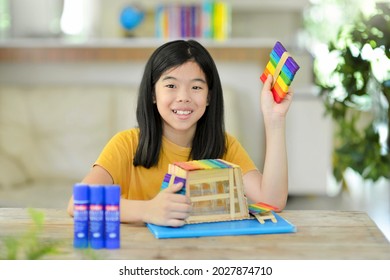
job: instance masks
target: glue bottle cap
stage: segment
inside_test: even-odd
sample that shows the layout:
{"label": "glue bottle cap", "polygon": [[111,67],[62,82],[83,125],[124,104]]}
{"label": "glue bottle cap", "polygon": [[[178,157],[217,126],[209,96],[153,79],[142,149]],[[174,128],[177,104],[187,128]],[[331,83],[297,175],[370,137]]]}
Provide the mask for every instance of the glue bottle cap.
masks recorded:
{"label": "glue bottle cap", "polygon": [[89,185],[81,183],[75,183],[73,189],[73,195],[74,203],[77,204],[85,204],[89,203]]}
{"label": "glue bottle cap", "polygon": [[118,185],[106,185],[105,188],[105,204],[108,205],[115,205],[119,204],[120,200],[120,186]]}
{"label": "glue bottle cap", "polygon": [[90,188],[90,204],[104,204],[104,186],[102,185],[91,185]]}

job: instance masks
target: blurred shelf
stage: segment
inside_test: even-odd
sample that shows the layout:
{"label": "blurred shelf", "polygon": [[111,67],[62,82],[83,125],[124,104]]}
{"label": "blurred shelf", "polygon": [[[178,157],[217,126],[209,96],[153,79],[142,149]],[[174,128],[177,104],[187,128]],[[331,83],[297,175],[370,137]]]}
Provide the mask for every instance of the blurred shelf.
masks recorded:
{"label": "blurred shelf", "polygon": [[[224,0],[224,2],[230,4],[233,9],[237,11],[251,11],[255,10],[268,11],[266,12],[273,11],[300,11],[310,3],[310,0],[255,0],[239,0],[241,1],[233,0]],[[139,4],[139,8],[152,10],[159,4],[170,3],[168,4],[177,3],[183,4],[184,3],[191,4],[195,2],[192,0],[151,0],[147,1],[143,1],[142,4]]]}
{"label": "blurred shelf", "polygon": [[[0,62],[50,62],[114,61],[140,61],[147,60],[153,51],[159,46],[169,40],[150,38],[134,38],[112,39],[91,39],[80,41],[50,38],[51,39],[21,39],[14,39],[0,40]],[[207,48],[215,60],[234,61],[255,61],[264,62],[268,60],[268,55],[276,40],[271,38],[267,39],[231,39],[223,41],[196,39]]]}

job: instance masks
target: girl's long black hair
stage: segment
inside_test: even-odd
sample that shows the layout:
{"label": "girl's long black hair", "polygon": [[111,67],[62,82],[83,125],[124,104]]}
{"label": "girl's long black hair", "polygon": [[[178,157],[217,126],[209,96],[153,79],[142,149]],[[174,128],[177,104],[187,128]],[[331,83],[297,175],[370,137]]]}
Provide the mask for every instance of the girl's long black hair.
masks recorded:
{"label": "girl's long black hair", "polygon": [[208,105],[203,116],[198,120],[195,135],[193,141],[189,160],[210,159],[220,158],[225,153],[226,147],[224,120],[224,107],[222,87],[217,69],[213,59],[207,50],[199,43],[193,40],[176,40],[164,44],[155,50],[146,64],[139,90],[137,105],[136,115],[140,132],[140,137],[139,142],[133,162],[134,166],[142,166],[149,168],[158,164],[162,143],[162,137],[163,133],[162,120],[156,105],[153,101],[155,93],[155,85],[163,73],[169,69],[179,66],[188,61],[195,61],[200,67],[205,75],[209,90],[208,95]]}

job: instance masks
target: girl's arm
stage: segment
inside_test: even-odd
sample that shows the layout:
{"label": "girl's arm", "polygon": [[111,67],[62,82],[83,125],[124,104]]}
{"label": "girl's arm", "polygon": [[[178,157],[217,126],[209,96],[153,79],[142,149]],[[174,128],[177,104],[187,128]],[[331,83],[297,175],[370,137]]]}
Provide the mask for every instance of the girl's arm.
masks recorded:
{"label": "girl's arm", "polygon": [[287,201],[288,191],[288,178],[287,155],[285,133],[286,115],[292,100],[292,94],[290,91],[280,104],[276,103],[273,98],[271,90],[272,77],[270,74],[264,84],[261,94],[261,109],[263,114],[265,127],[266,139],[266,148],[263,175],[258,171],[251,171],[244,175],[243,180],[247,197],[254,202],[263,202],[275,206],[281,210],[285,207]]}
{"label": "girl's arm", "polygon": [[[184,221],[189,215],[191,208],[189,198],[183,195],[174,193],[178,191],[182,188],[182,182],[171,186],[160,192],[156,197],[151,200],[146,201],[138,200],[130,200],[121,198],[120,203],[120,216],[121,222],[127,223],[140,222],[151,223],[159,225],[176,226],[180,226],[184,225]],[[95,165],[83,180],[82,182],[88,184],[102,184],[107,185],[114,184],[111,175],[101,166]],[[73,217],[73,195],[68,204],[67,212]]]}

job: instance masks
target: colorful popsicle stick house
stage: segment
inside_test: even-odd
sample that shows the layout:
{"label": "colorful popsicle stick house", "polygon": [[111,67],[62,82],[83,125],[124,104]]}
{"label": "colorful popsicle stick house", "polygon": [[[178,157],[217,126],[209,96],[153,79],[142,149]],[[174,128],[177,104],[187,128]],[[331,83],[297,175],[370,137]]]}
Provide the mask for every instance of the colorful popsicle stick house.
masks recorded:
{"label": "colorful popsicle stick house", "polygon": [[174,183],[183,182],[184,186],[180,193],[188,195],[192,204],[192,210],[191,214],[186,221],[188,224],[195,223],[223,221],[250,219],[247,201],[243,191],[242,174],[239,166],[223,160],[217,159],[208,159],[206,160],[197,160],[185,162],[179,162],[169,165],[168,170],[161,187],[163,189]]}
{"label": "colorful popsicle stick house", "polygon": [[277,41],[270,54],[270,59],[266,66],[266,67],[260,78],[263,83],[264,83],[270,73],[273,77],[273,84],[271,89],[274,99],[277,103],[281,102],[287,93],[296,73],[299,69],[299,66],[286,50],[280,42]]}

